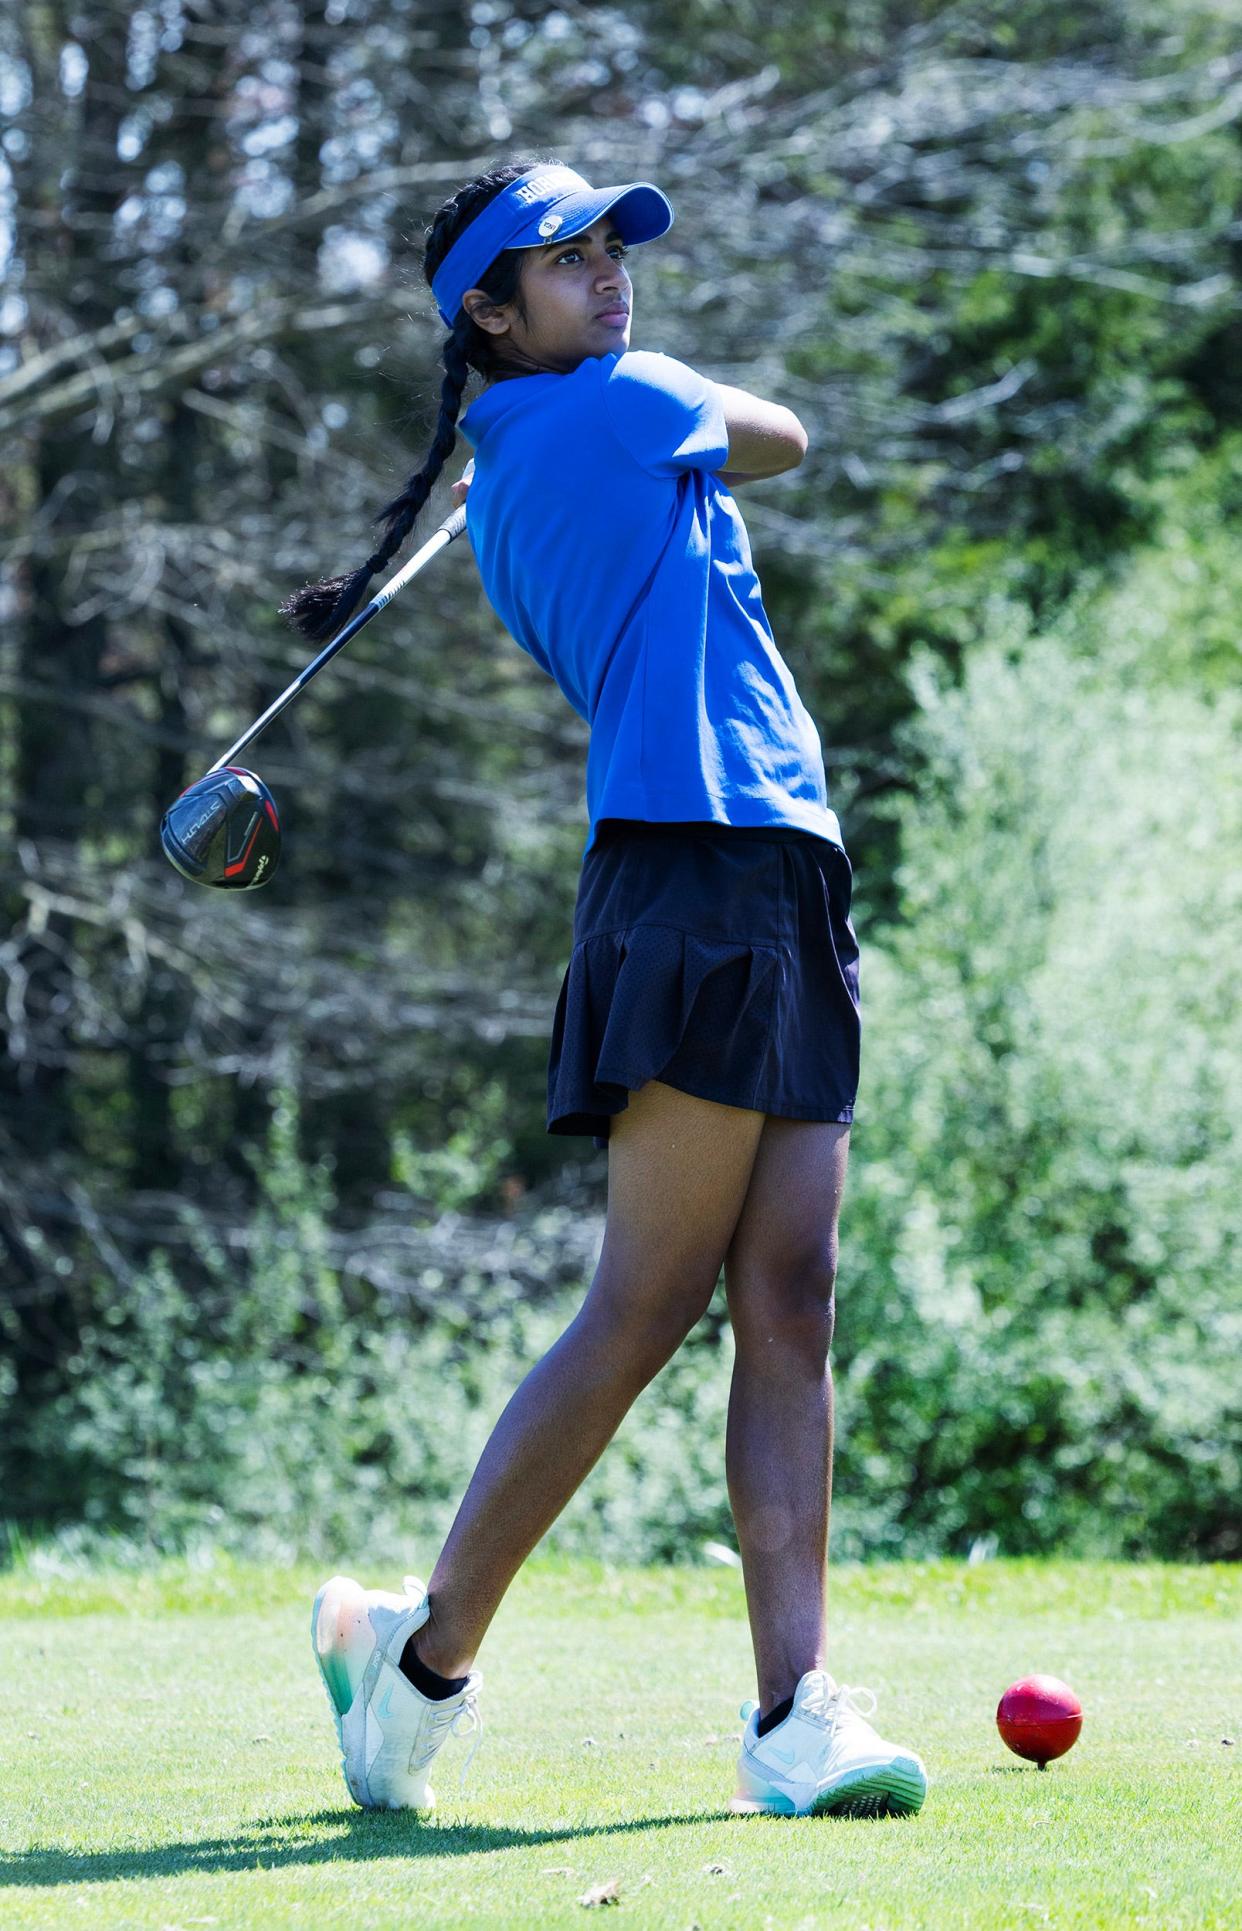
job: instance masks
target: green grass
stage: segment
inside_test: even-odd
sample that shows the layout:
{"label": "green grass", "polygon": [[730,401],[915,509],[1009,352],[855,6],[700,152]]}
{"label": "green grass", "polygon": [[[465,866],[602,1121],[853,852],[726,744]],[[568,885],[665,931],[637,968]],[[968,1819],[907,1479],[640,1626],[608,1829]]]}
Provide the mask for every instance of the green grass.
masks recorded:
{"label": "green grass", "polygon": [[[835,1567],[830,1583],[831,1669],[878,1694],[877,1727],[923,1754],[932,1784],[920,1816],[879,1821],[730,1816],[740,1701],[754,1693],[742,1584],[733,1570],[614,1571],[598,1565],[538,1561],[518,1575],[481,1653],[485,1734],[463,1788],[457,1778],[467,1743],[453,1740],[438,1761],[436,1818],[362,1814],[348,1802],[308,1637],[309,1606],[320,1572],[169,1564],[147,1573],[44,1578],[30,1568],[0,1578],[0,1668],[6,1688],[0,1743],[0,1924],[23,1926],[317,1926],[582,1925],[590,1888],[618,1881],[617,1919],[656,1928],[1056,1926],[1242,1926],[1239,1792],[1242,1576],[1230,1569],[1014,1562]],[[1066,1677],[1085,1704],[1084,1734],[1071,1754],[1041,1774],[1005,1752],[993,1725],[997,1696],[1012,1679],[1038,1669]],[[364,1583],[399,1587],[399,1579],[354,1565]]]}

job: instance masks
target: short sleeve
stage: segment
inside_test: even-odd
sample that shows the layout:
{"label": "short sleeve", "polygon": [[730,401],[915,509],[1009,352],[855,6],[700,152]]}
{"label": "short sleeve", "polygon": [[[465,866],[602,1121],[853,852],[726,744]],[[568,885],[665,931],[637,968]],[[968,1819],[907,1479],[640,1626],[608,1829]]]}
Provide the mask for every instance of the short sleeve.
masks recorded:
{"label": "short sleeve", "polygon": [[637,463],[651,474],[667,478],[695,468],[711,471],[723,468],[728,458],[728,432],[721,398],[715,383],[683,362],[659,352],[636,350],[619,355],[606,370],[604,384],[605,407],[616,435]]}

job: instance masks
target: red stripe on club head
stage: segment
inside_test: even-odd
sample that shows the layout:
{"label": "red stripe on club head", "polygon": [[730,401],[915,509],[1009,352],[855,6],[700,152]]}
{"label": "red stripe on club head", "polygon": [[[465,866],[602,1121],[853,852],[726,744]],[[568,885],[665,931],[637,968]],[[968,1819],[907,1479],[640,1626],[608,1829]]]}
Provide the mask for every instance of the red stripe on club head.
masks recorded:
{"label": "red stripe on club head", "polygon": [[269,798],[264,801],[265,808],[273,826],[279,831],[279,822],[272,802]]}
{"label": "red stripe on club head", "polygon": [[261,822],[257,817],[256,822],[247,846],[240,859],[232,865],[226,866],[224,876],[229,877],[234,876],[245,868],[256,839]]}

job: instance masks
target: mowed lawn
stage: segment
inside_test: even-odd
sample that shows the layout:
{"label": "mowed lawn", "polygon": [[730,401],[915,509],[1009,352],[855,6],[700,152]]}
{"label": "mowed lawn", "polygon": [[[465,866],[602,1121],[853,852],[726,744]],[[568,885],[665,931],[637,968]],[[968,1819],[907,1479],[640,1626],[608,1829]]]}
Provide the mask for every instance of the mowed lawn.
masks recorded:
{"label": "mowed lawn", "polygon": [[[878,1694],[877,1727],[923,1753],[932,1786],[915,1819],[855,1820],[730,1816],[741,1700],[754,1693],[742,1583],[733,1569],[626,1571],[540,1560],[520,1573],[482,1650],[484,1738],[462,1786],[466,1740],[451,1740],[438,1760],[436,1818],[359,1813],[348,1800],[307,1632],[317,1571],[167,1565],[141,1576],[0,1577],[0,1925],[43,1926],[582,1926],[601,1913],[645,1927],[759,1927],[1242,1926],[1242,1639],[1242,1577],[1233,1569],[1008,1562],[837,1567],[830,1585],[833,1673]],[[994,1728],[995,1702],[1010,1680],[1037,1670],[1065,1677],[1085,1704],[1084,1731],[1074,1751],[1042,1773],[1007,1753]],[[398,1575],[347,1565],[368,1586],[400,1587]],[[583,1903],[599,1887],[613,1887],[614,1902]]]}

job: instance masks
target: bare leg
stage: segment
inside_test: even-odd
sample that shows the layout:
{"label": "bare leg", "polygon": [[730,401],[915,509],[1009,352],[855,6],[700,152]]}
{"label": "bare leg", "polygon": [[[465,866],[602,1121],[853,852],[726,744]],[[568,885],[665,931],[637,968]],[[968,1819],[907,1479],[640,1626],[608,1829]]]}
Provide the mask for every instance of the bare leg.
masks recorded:
{"label": "bare leg", "polygon": [[792,1694],[801,1675],[826,1663],[826,1583],[833,1444],[833,1389],[828,1355],[833,1331],[838,1219],[848,1156],[849,1126],[768,1116],[754,1164],[750,1187],[724,1266],[736,1352],[727,1423],[726,1464],[730,1498],[743,1562],[761,1716]]}
{"label": "bare leg", "polygon": [[744,1199],[765,1115],[704,1100],[649,1080],[614,1120],[610,1136],[608,1204],[604,1242],[594,1278],[579,1314],[511,1397],[485,1447],[429,1581],[430,1619],[415,1640],[416,1653],[428,1667],[450,1678],[465,1674],[515,1572],[592,1468],[638,1393],[676,1350],[708,1306]]}

